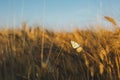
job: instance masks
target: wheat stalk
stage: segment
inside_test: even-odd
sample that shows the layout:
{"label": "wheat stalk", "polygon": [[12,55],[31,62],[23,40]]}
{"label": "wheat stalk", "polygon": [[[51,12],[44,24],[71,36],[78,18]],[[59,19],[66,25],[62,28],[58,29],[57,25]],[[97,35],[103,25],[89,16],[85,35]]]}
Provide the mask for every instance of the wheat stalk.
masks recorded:
{"label": "wheat stalk", "polygon": [[105,16],[103,17],[114,25],[117,25],[116,21],[112,18],[108,16]]}

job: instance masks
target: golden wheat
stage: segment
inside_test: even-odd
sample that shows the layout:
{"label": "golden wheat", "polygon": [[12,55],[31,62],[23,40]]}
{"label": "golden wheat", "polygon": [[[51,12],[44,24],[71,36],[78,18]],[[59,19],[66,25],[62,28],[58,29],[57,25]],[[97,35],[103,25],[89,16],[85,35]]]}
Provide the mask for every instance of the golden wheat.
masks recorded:
{"label": "golden wheat", "polygon": [[[41,80],[92,80],[119,80],[120,78],[120,35],[117,33],[120,33],[120,29],[119,31],[117,27],[117,32],[111,31],[103,29],[99,29],[95,31],[91,30],[75,30],[72,32],[57,32],[46,30],[42,31],[42,29],[37,26],[34,26],[34,28],[30,28],[25,24],[24,24],[22,29],[17,29],[13,30],[9,29],[5,30],[1,30],[0,35],[0,80],[9,80],[7,79],[16,80],[36,80],[34,79]],[[117,24],[114,19],[107,16],[104,17],[114,25],[118,25]],[[41,62],[41,48],[43,49],[43,61],[44,63]],[[72,46],[70,42],[71,40],[76,42],[77,48],[76,46]],[[43,36],[44,38],[44,44],[42,41]],[[43,47],[42,48],[42,44],[45,46]]]}

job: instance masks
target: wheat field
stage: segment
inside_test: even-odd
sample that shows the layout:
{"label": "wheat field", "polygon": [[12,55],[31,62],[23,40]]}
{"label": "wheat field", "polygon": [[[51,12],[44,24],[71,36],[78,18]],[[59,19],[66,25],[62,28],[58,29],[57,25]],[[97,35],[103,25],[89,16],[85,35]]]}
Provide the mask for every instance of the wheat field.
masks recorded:
{"label": "wheat field", "polygon": [[[60,31],[62,32],[55,32],[51,30],[45,29],[44,30],[39,26],[33,26],[33,28],[28,27],[25,23],[22,27],[23,28],[9,29],[1,29],[0,32],[0,80],[120,80],[120,29],[115,20],[107,16],[105,16],[106,20],[107,20],[112,23],[115,29],[115,30],[110,31],[103,28],[98,28],[97,30],[87,29],[83,30],[79,29],[74,30],[70,32]],[[76,42],[82,47],[81,51],[78,51],[72,47],[71,43],[71,40]]]}

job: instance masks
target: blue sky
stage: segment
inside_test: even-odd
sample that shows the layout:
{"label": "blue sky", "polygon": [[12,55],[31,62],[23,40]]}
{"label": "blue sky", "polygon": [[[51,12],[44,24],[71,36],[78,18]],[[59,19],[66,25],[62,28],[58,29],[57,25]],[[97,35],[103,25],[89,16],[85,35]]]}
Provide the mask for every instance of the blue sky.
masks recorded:
{"label": "blue sky", "polygon": [[10,26],[19,25],[24,21],[26,21],[29,25],[38,24],[46,24],[44,25],[51,27],[49,26],[53,26],[55,27],[59,26],[63,27],[67,25],[74,25],[78,26],[86,24],[96,23],[102,21],[104,15],[112,16],[112,17],[116,18],[120,17],[120,0],[0,0],[0,25],[6,25]]}

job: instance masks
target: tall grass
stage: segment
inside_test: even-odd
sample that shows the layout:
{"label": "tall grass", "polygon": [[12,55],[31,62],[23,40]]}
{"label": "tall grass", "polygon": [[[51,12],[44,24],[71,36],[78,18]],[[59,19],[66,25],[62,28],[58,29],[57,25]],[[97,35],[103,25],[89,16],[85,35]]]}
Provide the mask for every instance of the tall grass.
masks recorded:
{"label": "tall grass", "polygon": [[[117,27],[115,31],[111,31],[103,29],[102,28],[95,31],[91,30],[82,30],[78,29],[71,32],[58,32],[50,31],[46,29],[44,31],[38,26],[34,26],[34,28],[28,28],[27,25],[23,25],[23,28],[19,29],[12,30],[12,29],[5,30],[1,30],[0,33],[0,80],[120,80],[120,29],[118,28]],[[75,41],[79,44],[80,44],[83,49],[81,52],[78,52],[74,49],[72,47],[70,42],[71,40]],[[43,61],[45,61],[45,63],[41,64],[41,50],[43,47]],[[43,35],[42,33],[44,33],[44,43],[42,43],[42,39]],[[41,46],[44,45],[44,47]]]}

